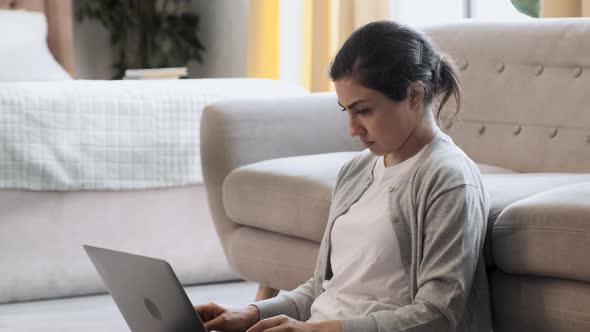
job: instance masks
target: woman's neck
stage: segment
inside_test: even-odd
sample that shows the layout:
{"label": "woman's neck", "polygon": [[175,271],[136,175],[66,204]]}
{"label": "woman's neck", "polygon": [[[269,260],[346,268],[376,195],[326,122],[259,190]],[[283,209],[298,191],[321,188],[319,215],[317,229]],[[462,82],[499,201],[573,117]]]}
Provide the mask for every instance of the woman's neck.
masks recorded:
{"label": "woman's neck", "polygon": [[416,154],[432,141],[438,128],[437,128],[436,124],[432,124],[427,121],[425,121],[422,126],[416,127],[410,134],[402,146],[399,150],[385,155],[384,158],[384,163],[385,167],[388,167],[396,165],[410,158]]}

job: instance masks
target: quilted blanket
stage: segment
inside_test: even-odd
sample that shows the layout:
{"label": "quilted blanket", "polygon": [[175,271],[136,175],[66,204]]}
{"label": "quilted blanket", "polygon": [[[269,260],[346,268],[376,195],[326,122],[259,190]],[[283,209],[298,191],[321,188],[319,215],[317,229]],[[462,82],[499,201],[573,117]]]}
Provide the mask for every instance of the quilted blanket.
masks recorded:
{"label": "quilted blanket", "polygon": [[304,89],[283,82],[259,79],[195,79],[189,80],[118,81],[74,81],[7,83],[0,83],[0,188],[35,190],[114,190],[156,188],[202,183],[199,146],[200,115],[205,105],[218,100],[229,98],[290,96],[308,93]]}

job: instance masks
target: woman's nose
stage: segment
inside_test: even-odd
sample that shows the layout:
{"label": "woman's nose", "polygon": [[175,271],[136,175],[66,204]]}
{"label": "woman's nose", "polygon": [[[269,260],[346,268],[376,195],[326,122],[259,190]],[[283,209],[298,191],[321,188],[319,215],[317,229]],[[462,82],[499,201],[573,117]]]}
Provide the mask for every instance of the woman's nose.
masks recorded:
{"label": "woman's nose", "polygon": [[356,120],[355,116],[351,114],[350,116],[349,114],[349,135],[352,137],[358,136],[362,132],[362,128],[361,127]]}

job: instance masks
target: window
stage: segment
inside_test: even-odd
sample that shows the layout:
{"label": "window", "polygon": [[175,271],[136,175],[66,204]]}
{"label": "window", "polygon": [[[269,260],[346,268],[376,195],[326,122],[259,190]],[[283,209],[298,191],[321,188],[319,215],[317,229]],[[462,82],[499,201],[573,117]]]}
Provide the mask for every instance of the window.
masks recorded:
{"label": "window", "polygon": [[519,12],[512,4],[510,0],[470,0],[473,5],[473,9],[474,17],[489,20],[523,20],[530,19],[530,17],[526,15]]}
{"label": "window", "polygon": [[443,1],[439,0],[391,0],[390,5],[390,18],[405,24],[419,26],[438,24],[452,21],[456,21],[464,18],[463,7],[464,0],[447,0]]}
{"label": "window", "polygon": [[409,25],[421,26],[445,23],[460,20],[466,18],[474,18],[488,20],[525,20],[530,18],[519,12],[512,4],[510,0],[447,0],[443,1],[439,0],[390,0],[390,18]]}

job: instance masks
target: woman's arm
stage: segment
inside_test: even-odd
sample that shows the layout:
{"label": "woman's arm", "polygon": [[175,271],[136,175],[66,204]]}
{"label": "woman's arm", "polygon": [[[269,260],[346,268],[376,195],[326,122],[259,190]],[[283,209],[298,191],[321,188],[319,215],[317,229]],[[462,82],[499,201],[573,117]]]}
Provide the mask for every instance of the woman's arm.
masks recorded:
{"label": "woman's arm", "polygon": [[305,283],[301,285],[292,291],[267,300],[260,301],[253,304],[259,309],[260,315],[260,320],[281,315],[285,315],[300,321],[306,321],[310,316],[310,311],[311,305],[315,299],[314,288],[315,280],[312,278]]}

